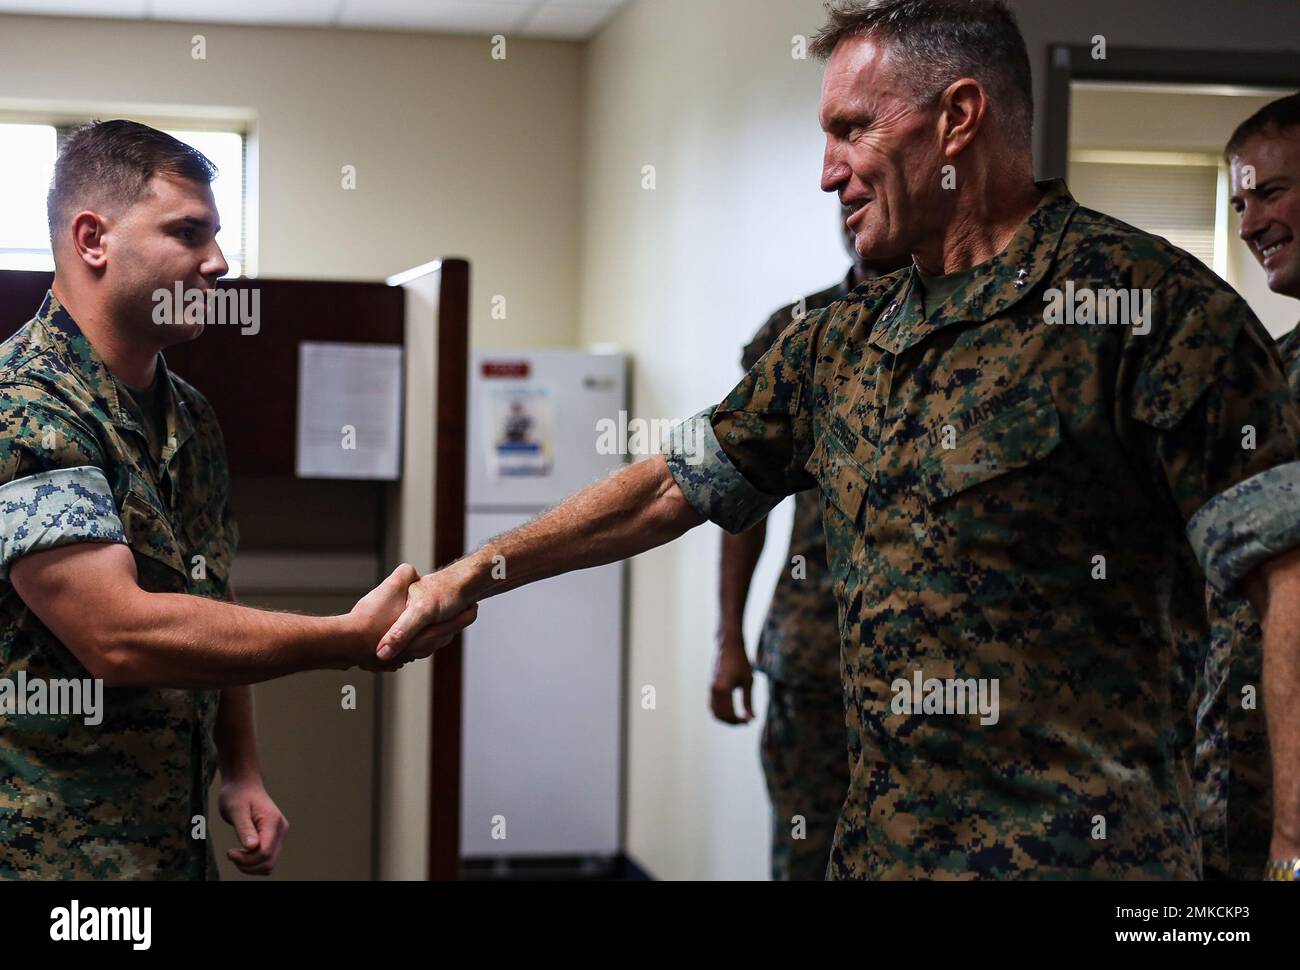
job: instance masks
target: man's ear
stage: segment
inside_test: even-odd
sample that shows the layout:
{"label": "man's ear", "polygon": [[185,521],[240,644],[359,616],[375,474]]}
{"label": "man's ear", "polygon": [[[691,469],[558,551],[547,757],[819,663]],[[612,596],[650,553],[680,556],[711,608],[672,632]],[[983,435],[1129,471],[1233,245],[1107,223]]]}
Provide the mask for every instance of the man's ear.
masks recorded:
{"label": "man's ear", "polygon": [[943,150],[946,158],[954,158],[967,148],[982,125],[988,108],[987,96],[981,84],[973,78],[962,78],[949,85],[940,96],[940,108],[942,123]]}
{"label": "man's ear", "polygon": [[72,241],[75,253],[89,267],[95,270],[102,270],[106,266],[107,256],[105,241],[107,225],[104,219],[96,212],[89,210],[84,210],[76,214],[72,222]]}

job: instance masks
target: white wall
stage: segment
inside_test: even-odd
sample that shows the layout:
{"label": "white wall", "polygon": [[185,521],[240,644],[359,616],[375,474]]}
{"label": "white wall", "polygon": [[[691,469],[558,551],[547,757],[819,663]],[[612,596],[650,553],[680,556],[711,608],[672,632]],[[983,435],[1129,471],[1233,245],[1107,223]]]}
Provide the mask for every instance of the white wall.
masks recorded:
{"label": "white wall", "polygon": [[[255,113],[260,195],[260,276],[373,281],[443,256],[464,256],[472,262],[472,338],[483,346],[571,345],[575,338],[579,121],[582,48],[574,43],[511,39],[505,61],[491,60],[489,38],[379,32],[0,16],[0,106],[75,104],[156,106],[163,114],[176,106],[228,106]],[[347,163],[357,167],[357,189],[343,191],[340,170]],[[491,320],[492,295],[507,296],[508,319]],[[191,59],[191,37],[206,37],[206,60]]]}
{"label": "white wall", "polygon": [[[818,0],[747,0],[743,3],[641,0],[622,12],[590,45],[588,66],[581,289],[581,339],[622,343],[635,355],[635,416],[677,418],[716,402],[739,378],[739,351],[774,308],[841,277],[848,264],[836,228],[837,203],[818,189],[822,145],[816,111],[821,71],[816,63],[791,59],[791,35],[816,29],[822,8]],[[767,875],[768,811],[758,759],[759,725],[733,729],[713,721],[707,708],[716,615],[718,529],[705,525],[671,546],[640,557],[631,567],[631,603],[628,843],[630,852],[657,876],[671,878],[763,878]],[[789,518],[773,521],[769,546],[751,597],[751,637],[769,596],[789,532]],[[656,686],[658,709],[644,712],[637,702],[646,683]],[[641,188],[643,165],[656,166],[657,188]]]}

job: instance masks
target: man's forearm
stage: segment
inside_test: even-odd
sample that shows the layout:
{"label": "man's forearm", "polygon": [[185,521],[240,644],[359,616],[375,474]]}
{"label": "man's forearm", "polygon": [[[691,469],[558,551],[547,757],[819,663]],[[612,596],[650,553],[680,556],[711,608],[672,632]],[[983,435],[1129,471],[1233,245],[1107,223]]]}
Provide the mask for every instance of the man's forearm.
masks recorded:
{"label": "man's forearm", "polygon": [[344,668],[359,654],[364,638],[345,617],[318,617],[263,611],[189,595],[138,591],[126,608],[115,611],[115,620],[106,631],[98,653],[103,657],[103,677],[109,686],[156,687],[203,689],[246,685],[309,669]]}
{"label": "man's forearm", "polygon": [[215,730],[215,742],[217,747],[219,768],[223,782],[234,779],[261,778],[261,767],[257,747],[253,691],[253,686],[225,687],[221,694]]}
{"label": "man's forearm", "polygon": [[687,503],[671,475],[662,456],[656,456],[626,468],[584,489],[533,521],[490,541],[443,572],[465,606],[523,585],[564,573],[626,559],[669,542],[705,520]]}
{"label": "man's forearm", "polygon": [[746,531],[737,535],[722,532],[719,579],[719,621],[718,638],[720,643],[742,641],[744,610],[755,569],[765,543],[767,519],[763,519]]}
{"label": "man's forearm", "polygon": [[1300,604],[1293,601],[1281,610],[1283,616],[1272,620],[1264,636],[1263,688],[1265,713],[1270,744],[1274,789],[1274,855],[1289,858],[1300,857]]}
{"label": "man's forearm", "polygon": [[1253,584],[1251,599],[1262,619],[1263,637],[1263,681],[1262,690],[1273,772],[1273,828],[1271,856],[1276,859],[1300,857],[1300,551],[1292,551],[1261,567],[1266,583]]}

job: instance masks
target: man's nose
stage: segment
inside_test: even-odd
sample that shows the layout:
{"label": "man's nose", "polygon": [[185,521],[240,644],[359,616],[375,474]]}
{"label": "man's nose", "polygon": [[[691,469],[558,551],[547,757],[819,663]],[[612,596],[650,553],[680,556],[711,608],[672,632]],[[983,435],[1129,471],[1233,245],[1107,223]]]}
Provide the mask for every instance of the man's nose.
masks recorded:
{"label": "man's nose", "polygon": [[849,175],[849,169],[834,146],[828,141],[824,156],[820,188],[825,192],[836,192],[842,184],[846,182]]}
{"label": "man's nose", "polygon": [[230,270],[219,245],[213,241],[212,249],[205,259],[200,271],[202,275],[214,278],[224,277]]}

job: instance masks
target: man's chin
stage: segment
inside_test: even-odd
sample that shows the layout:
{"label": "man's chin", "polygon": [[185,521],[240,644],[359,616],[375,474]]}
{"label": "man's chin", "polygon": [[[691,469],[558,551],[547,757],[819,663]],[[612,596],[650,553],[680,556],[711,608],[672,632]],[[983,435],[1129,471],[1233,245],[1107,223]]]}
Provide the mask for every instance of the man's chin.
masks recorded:
{"label": "man's chin", "polygon": [[1269,289],[1274,293],[1300,300],[1300,267],[1292,267],[1288,266],[1272,273],[1267,274],[1266,278]]}
{"label": "man's chin", "polygon": [[205,328],[205,323],[185,323],[183,324],[174,324],[166,327],[160,328],[167,337],[165,346],[175,346],[187,343],[197,339],[201,336]]}
{"label": "man's chin", "polygon": [[891,251],[898,248],[898,243],[886,242],[882,233],[878,232],[867,231],[856,234],[854,244],[859,259],[864,262],[883,261],[889,260]]}

